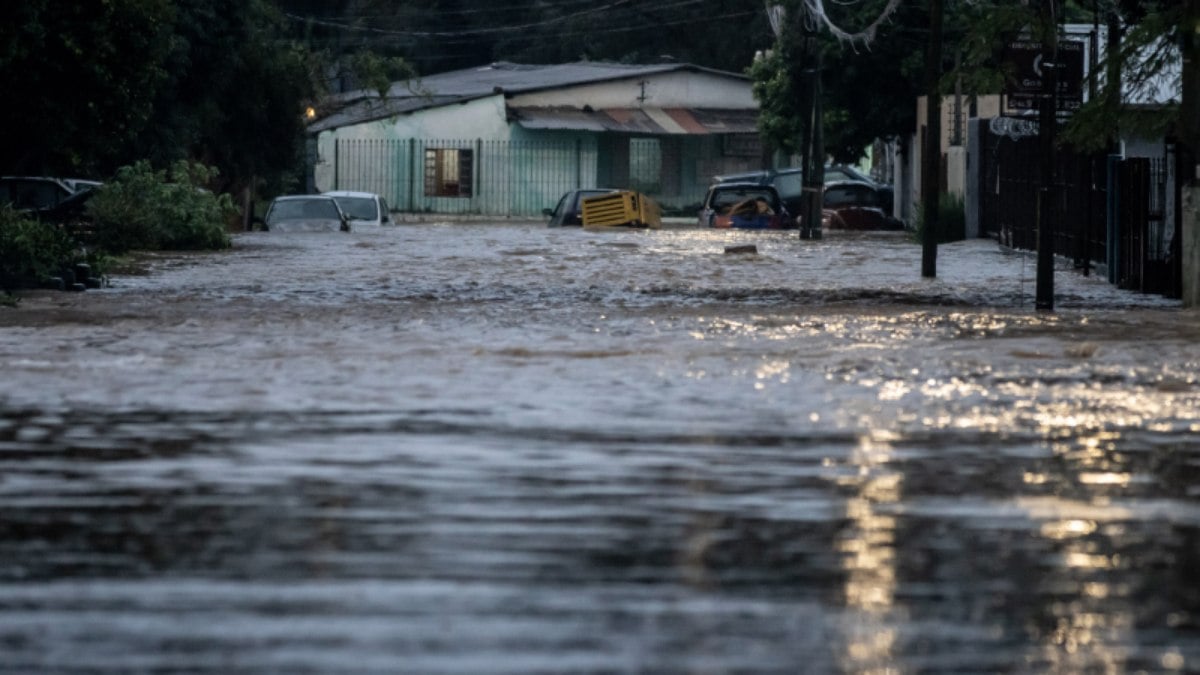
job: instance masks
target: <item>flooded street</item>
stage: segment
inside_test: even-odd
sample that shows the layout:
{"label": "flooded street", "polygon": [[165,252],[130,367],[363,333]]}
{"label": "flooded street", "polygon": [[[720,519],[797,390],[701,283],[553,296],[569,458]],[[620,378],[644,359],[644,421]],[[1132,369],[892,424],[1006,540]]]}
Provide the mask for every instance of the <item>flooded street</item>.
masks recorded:
{"label": "flooded street", "polygon": [[[529,224],[405,224],[366,234],[239,234],[230,253],[156,255],[144,275],[113,277],[111,288],[78,294],[35,293],[0,316],[0,673],[749,673],[1200,672],[1200,314],[1060,268],[1054,314],[1033,311],[1034,259],[980,240],[939,247],[937,280],[919,278],[921,248],[901,234],[831,235],[818,242],[783,233],[680,230],[599,233]],[[726,255],[725,246],[756,244],[757,255]]]}

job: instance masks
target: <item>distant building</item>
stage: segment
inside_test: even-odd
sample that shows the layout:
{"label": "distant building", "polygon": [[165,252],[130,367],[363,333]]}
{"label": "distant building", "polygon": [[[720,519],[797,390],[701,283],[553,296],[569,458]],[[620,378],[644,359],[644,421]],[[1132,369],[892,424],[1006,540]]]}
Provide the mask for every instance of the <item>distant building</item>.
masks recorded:
{"label": "distant building", "polygon": [[[941,100],[940,146],[942,155],[941,190],[967,199],[968,236],[982,236],[975,222],[977,198],[974,192],[985,157],[980,157],[978,131],[980,124],[1016,138],[1033,133],[1036,127],[1021,123],[1036,120],[1036,111],[1017,112],[998,94],[974,97],[948,95]],[[909,138],[898,140],[893,150],[896,199],[894,215],[913,225],[921,193],[921,170],[925,136],[926,96],[916,100],[917,129]],[[1177,63],[1168,65],[1157,77],[1136,83],[1124,82],[1123,104],[1130,110],[1151,110],[1180,100],[1180,71]],[[1107,40],[1107,27],[1087,24],[1066,24],[1060,39],[1082,42],[1081,48],[1085,82],[1092,62],[1092,49],[1095,44],[1098,59],[1104,57]],[[1147,138],[1123,129],[1117,137],[1117,154],[1126,157],[1166,158],[1170,149],[1164,137]],[[1086,84],[1082,93],[1083,101],[1088,99]]]}
{"label": "distant building", "polygon": [[651,194],[667,209],[685,209],[698,204],[713,175],[760,168],[762,151],[756,126],[758,110],[749,79],[743,75],[677,63],[638,65],[590,62],[551,65],[524,65],[504,62],[394,83],[386,98],[371,90],[337,94],[321,105],[309,127],[312,190],[353,189],[381,193],[398,210],[514,216],[538,215],[568,190],[583,187],[632,188]]}

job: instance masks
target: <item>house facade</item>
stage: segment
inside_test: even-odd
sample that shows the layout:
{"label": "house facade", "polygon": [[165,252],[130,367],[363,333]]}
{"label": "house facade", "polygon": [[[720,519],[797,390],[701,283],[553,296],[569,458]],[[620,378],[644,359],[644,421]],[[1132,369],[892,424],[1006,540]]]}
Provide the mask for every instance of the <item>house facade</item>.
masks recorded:
{"label": "house facade", "polygon": [[686,211],[699,203],[714,175],[760,168],[762,153],[756,127],[758,110],[748,78],[738,74],[675,63],[646,65],[583,62],[553,65],[493,64],[394,84],[385,98],[374,92],[354,92],[331,98],[323,114],[309,124],[312,190],[353,189],[380,193],[398,211],[518,216],[538,215],[568,190],[586,187],[629,188],[650,194],[668,211]]}

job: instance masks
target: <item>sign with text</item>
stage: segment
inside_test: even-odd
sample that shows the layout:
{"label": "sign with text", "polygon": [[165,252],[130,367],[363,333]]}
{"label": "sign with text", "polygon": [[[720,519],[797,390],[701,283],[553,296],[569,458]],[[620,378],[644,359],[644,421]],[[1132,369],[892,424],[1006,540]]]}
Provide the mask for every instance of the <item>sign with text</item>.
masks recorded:
{"label": "sign with text", "polygon": [[1052,64],[1045,61],[1041,42],[1030,40],[1013,40],[1006,45],[1004,59],[1009,74],[1005,86],[1008,107],[1017,111],[1038,110],[1038,102],[1042,95],[1043,77],[1051,67],[1057,67],[1057,111],[1059,115],[1069,114],[1079,109],[1082,104],[1084,65],[1084,42],[1076,40],[1059,40],[1057,62]]}

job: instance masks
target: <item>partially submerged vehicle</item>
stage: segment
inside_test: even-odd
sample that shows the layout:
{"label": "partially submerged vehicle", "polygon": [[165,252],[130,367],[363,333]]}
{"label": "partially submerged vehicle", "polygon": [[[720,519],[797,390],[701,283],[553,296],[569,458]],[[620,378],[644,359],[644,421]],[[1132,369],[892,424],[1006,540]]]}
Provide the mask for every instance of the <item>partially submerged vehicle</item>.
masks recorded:
{"label": "partially submerged vehicle", "polygon": [[699,227],[753,229],[794,229],[797,225],[773,186],[754,183],[718,183],[709,189],[698,217]]}
{"label": "partially submerged vehicle", "polygon": [[628,189],[605,194],[587,197],[582,200],[582,225],[586,228],[628,227],[658,229],[662,224],[660,207],[656,202],[643,194]]}
{"label": "partially submerged vehicle", "polygon": [[261,223],[265,230],[279,232],[334,232],[351,230],[351,221],[341,209],[333,197],[326,195],[291,195],[276,197],[271,203]]}
{"label": "partially submerged vehicle", "polygon": [[[789,212],[794,215],[802,214],[803,186],[803,173],[801,168],[795,167],[780,168],[714,176],[713,183],[737,182],[770,185],[775,187]],[[892,213],[894,198],[893,186],[876,180],[861,170],[851,165],[841,164],[825,164],[823,172],[823,183],[827,186],[834,183],[853,181],[868,185],[874,194],[873,200],[886,213]]]}
{"label": "partially submerged vehicle", "polygon": [[768,185],[774,187],[785,207],[790,214],[798,215],[802,212],[803,188],[803,178],[802,169],[794,167],[755,171],[715,176],[713,183],[750,183],[760,185]]}
{"label": "partially submerged vehicle", "polygon": [[886,213],[879,203],[878,193],[874,185],[862,181],[847,180],[827,183],[824,189],[822,220],[823,228],[833,230],[902,230],[906,227],[902,221]]}
{"label": "partially submerged vehicle", "polygon": [[557,204],[553,209],[547,208],[542,211],[549,219],[547,227],[578,226],[583,225],[582,216],[582,201],[589,197],[598,196],[613,193],[616,189],[596,188],[583,188],[569,191],[562,196]]}
{"label": "partially submerged vehicle", "polygon": [[351,229],[357,229],[362,226],[375,227],[391,224],[388,205],[385,199],[376,193],[360,191],[330,191],[323,194],[334,198],[341,210],[351,220]]}
{"label": "partially submerged vehicle", "polygon": [[54,207],[76,194],[86,192],[101,185],[100,181],[72,178],[65,178],[42,176],[0,176],[0,204],[8,204],[18,211],[43,211]]}

